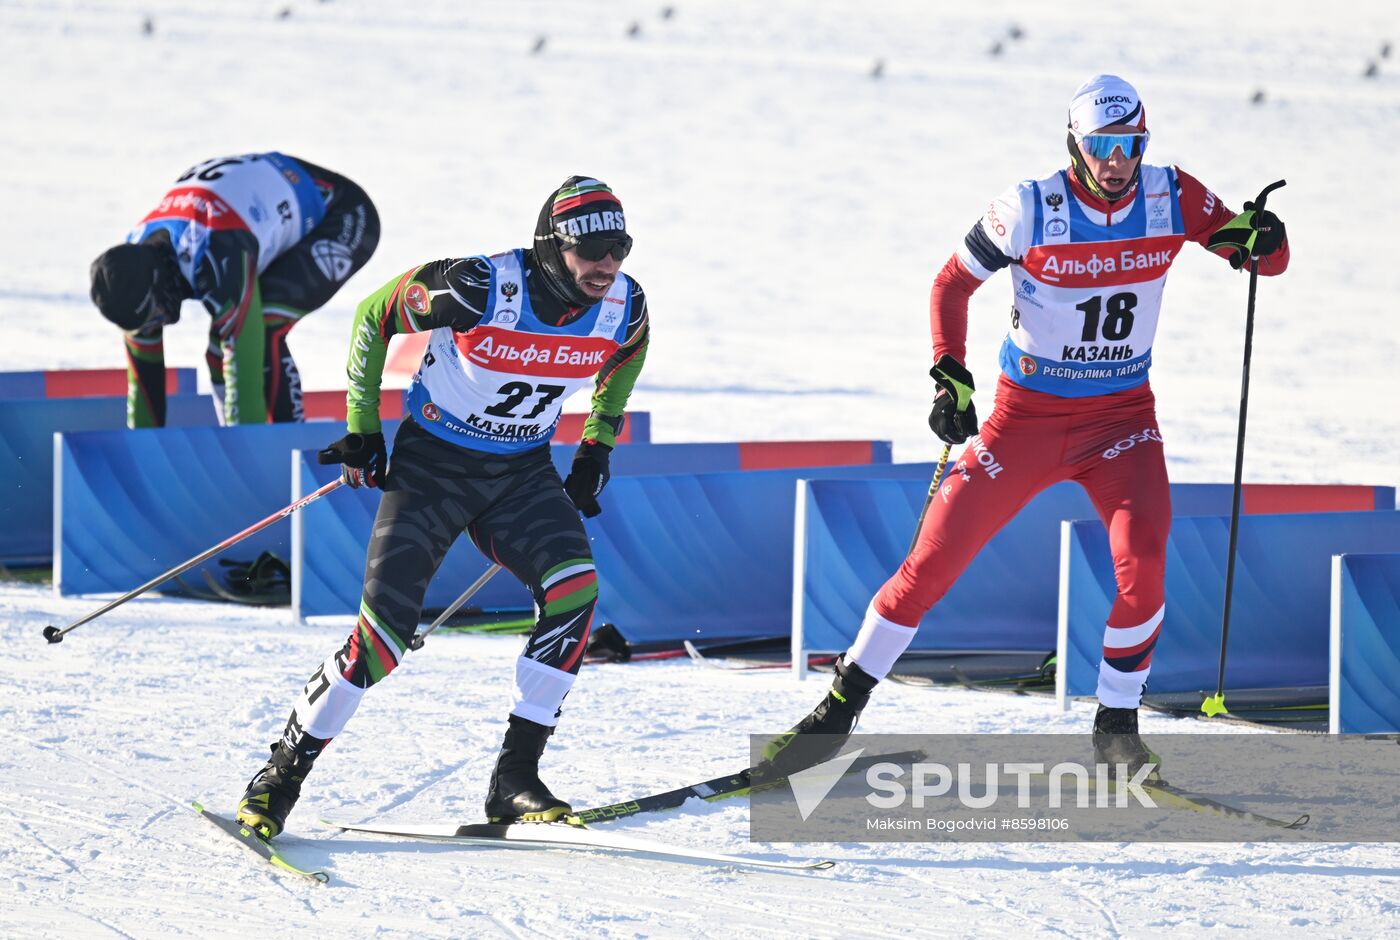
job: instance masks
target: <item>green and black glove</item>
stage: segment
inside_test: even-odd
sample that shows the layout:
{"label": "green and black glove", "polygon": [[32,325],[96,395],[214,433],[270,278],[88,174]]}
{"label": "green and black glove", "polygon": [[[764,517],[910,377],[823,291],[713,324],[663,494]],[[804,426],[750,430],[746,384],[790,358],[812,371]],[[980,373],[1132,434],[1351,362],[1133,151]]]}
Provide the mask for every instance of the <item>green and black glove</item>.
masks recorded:
{"label": "green and black glove", "polygon": [[595,441],[585,440],[580,445],[573,460],[570,473],[564,482],[565,491],[583,517],[591,518],[600,514],[601,508],[597,498],[610,479],[609,462],[611,447]]}
{"label": "green and black glove", "polygon": [[1227,247],[1231,252],[1227,259],[1235,270],[1241,269],[1249,259],[1267,256],[1278,250],[1284,243],[1286,236],[1284,224],[1275,214],[1267,210],[1256,213],[1252,202],[1245,202],[1243,212],[1224,224],[1208,237],[1207,248],[1212,251]]}
{"label": "green and black glove", "polygon": [[388,462],[385,440],[381,431],[366,433],[351,433],[318,452],[317,459],[319,464],[342,464],[342,481],[355,489],[363,486],[374,488],[382,485]]}
{"label": "green and black glove", "polygon": [[975,389],[973,378],[968,370],[954,358],[946,354],[940,357],[930,373],[938,387],[929,417],[929,425],[938,438],[948,444],[961,444],[977,432],[978,422],[972,396]]}

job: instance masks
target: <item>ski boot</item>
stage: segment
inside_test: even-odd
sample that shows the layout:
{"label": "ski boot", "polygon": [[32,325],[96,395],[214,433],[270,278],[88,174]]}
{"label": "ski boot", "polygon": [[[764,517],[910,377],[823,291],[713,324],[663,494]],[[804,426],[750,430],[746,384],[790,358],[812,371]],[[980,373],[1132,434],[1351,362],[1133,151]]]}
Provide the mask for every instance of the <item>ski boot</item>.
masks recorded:
{"label": "ski boot", "polygon": [[790,730],[765,745],[762,762],[753,771],[754,784],[759,784],[789,775],[822,762],[836,753],[854,728],[861,712],[867,703],[871,692],[878,681],[843,656],[835,662],[836,676],[828,693],[811,713]]}
{"label": "ski boot", "polygon": [[493,823],[554,822],[573,813],[570,804],[554,796],[539,778],[538,765],[553,728],[511,714],[498,761],[491,777],[485,808],[488,820]]}
{"label": "ski boot", "polygon": [[1110,778],[1117,776],[1117,764],[1125,764],[1130,779],[1146,764],[1151,763],[1158,765],[1147,778],[1148,782],[1159,782],[1161,761],[1159,757],[1148,749],[1138,733],[1138,709],[1114,708],[1100,704],[1095,717],[1092,737],[1094,748],[1095,762],[1107,765]]}
{"label": "ski boot", "polygon": [[290,754],[279,742],[271,745],[271,758],[251,779],[238,807],[236,818],[239,823],[258,832],[266,839],[270,839],[282,832],[287,817],[299,798],[301,785],[312,766],[314,758],[300,757]]}

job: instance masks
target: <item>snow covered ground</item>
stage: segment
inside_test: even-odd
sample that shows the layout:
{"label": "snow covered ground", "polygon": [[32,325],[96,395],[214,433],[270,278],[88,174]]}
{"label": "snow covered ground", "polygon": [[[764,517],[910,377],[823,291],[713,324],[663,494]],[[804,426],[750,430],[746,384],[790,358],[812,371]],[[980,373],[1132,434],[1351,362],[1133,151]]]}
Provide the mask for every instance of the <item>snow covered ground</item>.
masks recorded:
{"label": "snow covered ground", "polygon": [[[504,722],[518,638],[438,636],[367,697],[353,723],[320,760],[281,843],[298,862],[327,868],[334,881],[324,888],[275,872],[181,807],[191,798],[229,807],[280,731],[292,697],[312,667],[344,637],[339,627],[288,627],[283,614],[168,600],[137,600],[50,647],[38,637],[45,617],[75,619],[90,605],[11,585],[0,589],[0,642],[10,653],[0,664],[0,720],[11,744],[0,757],[8,797],[0,811],[0,934],[11,936],[236,936],[316,933],[352,936],[880,936],[953,935],[1185,936],[1228,927],[1259,935],[1357,936],[1400,926],[1400,862],[1392,846],[1067,844],[1055,845],[751,845],[745,800],[609,825],[612,829],[714,850],[837,860],[831,871],[799,874],[744,871],[591,855],[464,848],[343,833],[319,826],[320,816],[355,819],[382,814],[403,821],[476,820]],[[587,667],[542,766],[551,786],[592,806],[730,770],[746,762],[748,731],[780,730],[811,706],[822,687],[769,672],[726,673],[686,661]],[[1046,699],[887,685],[862,721],[862,731],[1071,732],[1089,723],[1088,704],[1062,716]],[[1182,723],[1148,714],[1144,731],[1178,731]]]}
{"label": "snow covered ground", "polygon": [[[1236,207],[1275,178],[1290,181],[1269,203],[1289,225],[1294,267],[1259,287],[1247,480],[1399,484],[1397,267],[1382,260],[1400,203],[1389,169],[1400,140],[1400,55],[1379,58],[1382,43],[1400,41],[1400,18],[1387,0],[1331,6],[1294,0],[1218,4],[1189,0],[1145,10],[1012,0],[975,3],[690,0],[587,2],[412,3],[0,0],[0,205],[0,369],[120,366],[120,339],[86,302],[88,261],[130,227],[183,167],[215,154],[279,148],[352,176],[376,199],[386,231],[372,263],[291,336],[309,388],[342,387],[348,320],[356,300],[414,262],[524,244],[543,196],[575,171],[607,179],[623,199],[638,246],[626,266],[648,288],[654,344],[634,405],[652,411],[658,441],[870,436],[895,440],[899,459],[929,459],[926,294],[932,276],[996,192],[1063,164],[1063,114],[1070,91],[1093,71],[1117,71],[1136,83],[1148,103],[1152,162],[1180,162]],[[1400,857],[1388,846],[1139,845],[747,846],[744,804],[709,806],[620,828],[706,848],[836,857],[830,873],[780,875],[546,853],[522,854],[387,842],[320,829],[319,815],[476,818],[503,724],[515,639],[440,637],[373,694],[316,770],[287,837],[288,850],[334,874],[325,890],[276,874],[181,808],[191,797],[230,806],[282,724],[293,694],[343,629],[287,626],[285,615],[155,599],[132,602],[50,648],[38,631],[87,613],[93,603],[0,584],[0,724],[11,743],[0,760],[10,795],[0,812],[0,935],[190,936],[339,931],[349,936],[862,935],[1051,933],[1078,936],[1196,935],[1212,929],[1350,937],[1400,926]],[[544,766],[571,799],[594,804],[742,764],[749,732],[784,729],[817,699],[821,684],[666,663],[588,668]],[[1221,262],[1188,248],[1170,280],[1152,374],[1174,479],[1228,481],[1232,467],[1246,283]],[[882,687],[863,731],[1071,731],[1087,727],[1087,706],[1063,716],[1041,699]],[[992,388],[1009,290],[1001,277],[973,298],[969,364],[984,390]],[[170,363],[199,363],[206,319],[192,304],[166,341]],[[1167,733],[1181,724],[1148,715],[1145,730]]]}

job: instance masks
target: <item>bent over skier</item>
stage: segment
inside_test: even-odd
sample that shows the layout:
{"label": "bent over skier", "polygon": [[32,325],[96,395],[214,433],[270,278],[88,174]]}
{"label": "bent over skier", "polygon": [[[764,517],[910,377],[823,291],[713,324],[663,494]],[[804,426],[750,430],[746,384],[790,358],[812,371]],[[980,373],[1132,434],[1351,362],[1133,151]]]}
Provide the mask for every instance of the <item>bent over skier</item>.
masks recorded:
{"label": "bent over skier", "polygon": [[[598,496],[609,479],[609,455],[623,421],[624,407],[645,359],[649,333],[646,299],[639,284],[618,270],[632,245],[621,204],[607,185],[576,175],[551,194],[538,216],[533,248],[424,264],[391,281],[358,306],[349,357],[348,434],[322,453],[343,464],[346,483],[383,488],[367,558],[359,620],[345,643],[309,679],[267,764],[253,777],[239,805],[238,820],[270,837],[281,831],[315,759],[347,723],[366,690],[398,667],[416,631],[428,582],[460,532],[529,587],[535,601],[538,621],[516,665],[514,697],[504,741],[489,787],[485,810],[492,821],[549,821],[572,812],[538,777],[538,764],[582,661],[598,593],[591,549],[579,517],[599,514]],[[381,375],[390,336],[429,330],[431,338],[407,395],[407,409],[389,461],[378,414]],[[565,398],[592,382],[592,408],[568,478],[562,482],[550,459],[549,442]]]}
{"label": "bent over skier", "polygon": [[326,304],[348,278],[370,260],[381,233],[376,209],[363,189],[348,178],[279,152],[213,158],[189,168],[127,237],[126,242],[106,250],[91,265],[91,298],[102,314],[123,331],[128,367],[128,426],[163,427],[167,415],[163,328],[177,322],[184,299],[199,298],[212,318],[206,359],[221,425],[300,421],[303,417],[300,375],[287,344],[288,334],[302,317]]}
{"label": "bent over skier", "polygon": [[[1165,550],[1172,510],[1164,454],[1148,372],[1165,279],[1182,246],[1191,240],[1230,260],[1237,270],[1253,255],[1263,276],[1283,273],[1290,257],[1283,224],[1269,211],[1234,214],[1206,187],[1179,168],[1142,164],[1149,137],[1142,100],[1132,85],[1115,75],[1097,75],[1076,90],[1068,112],[1069,169],[1017,184],[995,200],[936,277],[930,296],[936,394],[928,423],[942,442],[970,445],[931,500],[909,556],[873,598],[853,645],[837,662],[833,689],[807,718],[768,746],[766,762],[784,773],[821,760],[851,731],[872,690],[909,645],[922,618],[946,592],[987,540],[1038,493],[1063,479],[1083,485],[1108,531],[1118,592],[1105,626],[1093,736],[1097,761],[1139,768],[1150,757],[1137,732],[1137,712],[1163,619]],[[974,380],[964,362],[969,297],[985,280],[1008,267],[1014,284],[1011,328],[1002,346],[995,406],[980,432],[972,399]]]}

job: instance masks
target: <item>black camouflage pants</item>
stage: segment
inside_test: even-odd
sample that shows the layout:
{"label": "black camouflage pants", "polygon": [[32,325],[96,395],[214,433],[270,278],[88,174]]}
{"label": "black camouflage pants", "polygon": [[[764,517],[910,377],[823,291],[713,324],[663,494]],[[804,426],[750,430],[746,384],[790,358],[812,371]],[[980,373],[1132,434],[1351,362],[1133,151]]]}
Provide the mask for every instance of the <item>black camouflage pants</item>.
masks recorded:
{"label": "black camouflage pants", "polygon": [[596,575],[588,541],[578,514],[565,492],[546,445],[525,453],[505,456],[469,451],[438,438],[406,418],[396,436],[367,555],[359,620],[342,648],[324,662],[306,685],[286,729],[286,745],[313,756],[344,727],[366,689],[396,669],[417,629],[427,586],[454,540],[465,531],[482,552],[520,579],[534,595],[537,623],[517,664],[513,714],[552,727],[582,661],[597,597]]}

